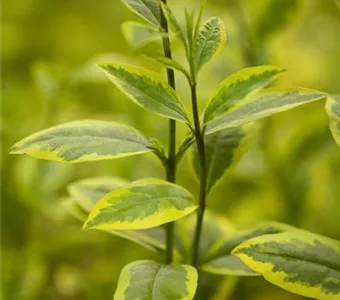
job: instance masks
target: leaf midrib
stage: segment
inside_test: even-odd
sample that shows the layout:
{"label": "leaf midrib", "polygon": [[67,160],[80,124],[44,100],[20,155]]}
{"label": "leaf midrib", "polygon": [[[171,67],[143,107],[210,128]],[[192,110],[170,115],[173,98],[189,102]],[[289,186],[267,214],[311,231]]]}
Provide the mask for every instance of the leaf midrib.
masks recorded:
{"label": "leaf midrib", "polygon": [[[177,119],[179,116],[181,120],[187,120],[186,112],[183,105],[182,106],[182,102],[178,99],[176,94],[168,94],[174,101],[173,103],[175,104],[176,108],[170,106],[166,101],[162,102],[158,100],[156,100],[153,96],[146,93],[143,90],[136,87],[127,81],[122,80],[117,78],[119,81],[123,81],[123,83],[128,84],[131,88],[136,90],[141,94],[142,94],[149,99],[154,102],[158,104],[160,104],[170,110],[177,115]],[[170,88],[164,87],[160,82],[152,81],[157,84],[157,89],[159,84],[161,87],[165,89],[165,90]],[[133,95],[130,96],[137,100],[137,102],[141,104]],[[160,113],[160,114],[164,115],[164,112]],[[149,108],[148,109],[152,111],[152,110],[153,109]],[[161,98],[165,99],[162,97],[161,97]]]}
{"label": "leaf midrib", "polygon": [[[70,140],[86,138],[91,138],[99,140],[103,140],[103,142],[108,141],[112,142],[116,141],[120,141],[134,143],[141,145],[147,148],[147,145],[143,144],[140,142],[135,140],[129,139],[124,138],[122,139],[107,137],[101,137],[88,135],[76,136],[71,136],[73,137],[68,136],[64,136],[56,135],[57,136],[50,137],[40,141],[35,142],[28,146],[28,147],[32,147],[32,145],[37,144],[48,142],[55,139],[58,140],[65,140],[72,139]],[[26,142],[31,142],[29,141],[28,141]],[[24,145],[25,144],[21,145],[24,146]]]}

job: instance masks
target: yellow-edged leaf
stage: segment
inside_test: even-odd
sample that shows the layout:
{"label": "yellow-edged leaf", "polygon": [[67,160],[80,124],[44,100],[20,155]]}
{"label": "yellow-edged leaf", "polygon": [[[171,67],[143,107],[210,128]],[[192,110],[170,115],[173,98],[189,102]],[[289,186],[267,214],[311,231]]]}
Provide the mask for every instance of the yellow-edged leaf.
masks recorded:
{"label": "yellow-edged leaf", "polygon": [[187,265],[164,265],[151,260],[142,260],[130,263],[124,267],[120,275],[117,288],[114,296],[114,300],[135,300],[139,299],[152,300],[168,299],[169,300],[193,300],[196,291],[198,276],[196,269],[194,267]]}
{"label": "yellow-edged leaf", "polygon": [[221,117],[211,121],[207,124],[206,133],[208,134],[227,128],[236,127],[278,113],[294,108],[301,105],[326,98],[327,94],[314,90],[302,88],[291,88],[283,90],[273,89],[267,89],[258,93],[254,96],[246,99],[237,103],[226,113]]}
{"label": "yellow-edged leaf", "polygon": [[207,123],[222,116],[248,96],[253,94],[261,89],[277,78],[284,70],[278,67],[269,65],[264,65],[255,67],[245,68],[227,77],[219,86],[212,97],[205,110],[204,115],[204,122]]}
{"label": "yellow-edged leaf", "polygon": [[151,143],[145,136],[133,128],[118,123],[90,120],[71,122],[49,128],[31,135],[16,143],[10,150],[11,154],[27,154],[36,158],[66,163],[76,163],[118,158],[149,152]]}
{"label": "yellow-edged leaf", "polygon": [[182,121],[188,121],[187,113],[179,96],[167,83],[159,78],[158,74],[145,69],[129,65],[115,64],[100,64],[99,66],[103,69],[113,83],[133,101],[140,106],[161,116]]}
{"label": "yellow-edged leaf", "polygon": [[105,195],[95,206],[84,225],[83,229],[100,229],[107,230],[111,229],[120,230],[143,229],[155,227],[175,220],[189,214],[195,210],[197,206],[192,196],[188,191],[181,187],[162,180],[149,178],[136,181]]}
{"label": "yellow-edged leaf", "polygon": [[255,271],[263,275],[266,280],[291,292],[316,299],[329,300],[335,300],[340,299],[340,242],[318,235],[303,231],[295,231],[263,236],[248,240],[236,248],[232,253],[238,257],[248,266]]}
{"label": "yellow-edged leaf", "polygon": [[249,239],[268,234],[273,234],[290,230],[294,230],[294,228],[288,225],[275,222],[264,222],[249,230],[236,232],[230,236],[225,237],[220,240],[218,246],[213,252],[202,261],[202,269],[209,273],[222,275],[243,276],[259,276],[260,274],[254,271],[241,261],[240,258],[232,255],[232,250],[236,247]]}

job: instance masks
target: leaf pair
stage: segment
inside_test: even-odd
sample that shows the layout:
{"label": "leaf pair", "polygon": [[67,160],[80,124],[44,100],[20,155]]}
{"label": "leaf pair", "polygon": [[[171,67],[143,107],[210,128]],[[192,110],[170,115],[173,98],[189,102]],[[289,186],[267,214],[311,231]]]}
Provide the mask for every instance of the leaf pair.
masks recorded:
{"label": "leaf pair", "polygon": [[206,107],[204,114],[204,122],[206,129],[206,135],[227,128],[236,127],[287,110],[306,103],[326,98],[326,94],[313,90],[301,88],[293,88],[281,90],[277,89],[267,89],[259,93],[259,91],[278,77],[284,70],[274,66],[260,66],[256,67],[246,68],[235,73],[228,77],[222,82]]}

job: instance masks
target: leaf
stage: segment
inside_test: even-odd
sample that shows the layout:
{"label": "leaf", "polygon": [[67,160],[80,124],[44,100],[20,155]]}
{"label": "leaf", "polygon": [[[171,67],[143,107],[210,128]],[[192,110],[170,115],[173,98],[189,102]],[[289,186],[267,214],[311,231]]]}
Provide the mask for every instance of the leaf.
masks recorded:
{"label": "leaf", "polygon": [[123,34],[128,43],[134,48],[139,49],[137,48],[141,48],[151,42],[160,40],[161,37],[165,35],[165,33],[162,33],[154,27],[142,23],[131,21],[127,21],[129,22],[125,22],[121,25]]}
{"label": "leaf", "polygon": [[194,41],[193,50],[193,54],[194,74],[198,73],[200,69],[214,57],[226,42],[226,35],[223,22],[220,18],[216,17],[212,17],[202,24],[198,31],[196,40]]}
{"label": "leaf", "polygon": [[159,27],[161,26],[161,10],[160,5],[158,0],[122,0],[123,3],[132,11],[153,25]]}
{"label": "leaf", "polygon": [[180,300],[190,300],[194,298],[195,293],[197,286],[198,275],[196,270],[194,267],[187,265],[164,265],[154,261],[148,260],[143,260],[130,263],[124,267],[120,275],[117,289],[114,296],[114,300],[135,300],[139,299],[152,300],[169,299]]}
{"label": "leaf", "polygon": [[236,127],[277,113],[285,111],[304,104],[318,100],[325,99],[327,95],[324,93],[309,89],[301,88],[292,88],[283,90],[273,89],[267,89],[259,93],[252,97],[238,103],[223,116],[222,117],[207,123],[206,134],[212,133],[227,128]]}
{"label": "leaf", "polygon": [[102,121],[88,120],[83,121],[75,121],[56,126],[33,134],[16,143],[10,150],[11,154],[27,154],[34,157],[42,159],[66,163],[76,163],[109,159],[119,158],[144,153],[151,151],[148,147],[150,145],[150,141],[138,131],[130,127],[116,123]]}
{"label": "leaf", "polygon": [[297,11],[300,5],[300,0],[270,0],[262,11],[257,20],[254,26],[255,30],[255,34],[258,39],[262,42],[282,28],[289,24],[291,18]]}
{"label": "leaf", "polygon": [[51,101],[56,100],[58,95],[62,89],[63,81],[65,81],[64,75],[61,69],[54,65],[49,64],[42,62],[38,62],[33,65],[32,70],[32,74],[36,85],[42,93],[47,101]]}
{"label": "leaf", "polygon": [[155,227],[178,219],[193,212],[197,207],[192,196],[188,191],[181,187],[162,180],[152,178],[139,180],[105,195],[95,206],[84,225],[83,229],[113,229],[118,230],[141,229]]}
{"label": "leaf", "polygon": [[[114,177],[95,177],[84,179],[71,183],[68,187],[68,191],[73,198],[69,198],[62,202],[62,206],[72,215],[83,222],[85,222],[88,214],[92,209],[98,200],[108,193],[128,183],[128,182],[120,178]],[[160,252],[165,250],[165,233],[162,227],[148,229],[135,231],[131,230],[124,231],[108,230],[107,232],[138,244],[152,251]]]}
{"label": "leaf", "polygon": [[205,109],[204,118],[204,123],[207,123],[217,118],[222,116],[246,97],[260,90],[278,77],[284,70],[275,66],[265,65],[254,67],[241,69],[241,70],[227,77],[219,86]]}
{"label": "leaf", "polygon": [[[228,170],[229,170],[239,162],[245,152],[247,143],[247,131],[245,128],[235,127],[216,132],[204,137],[206,159],[207,177],[207,188],[208,192],[221,180]],[[194,154],[193,158],[194,168],[198,177],[200,173],[200,165],[197,147],[194,147]]]}
{"label": "leaf", "polygon": [[289,232],[272,235],[266,235],[247,241],[236,248],[232,253],[239,257],[244,263],[257,272],[263,275],[266,280],[291,292],[304,296],[316,299],[331,300],[340,299],[340,242],[331,239],[304,231],[298,231],[294,232]]}
{"label": "leaf", "polygon": [[172,59],[166,57],[162,55],[150,54],[145,54],[144,56],[150,60],[161,64],[166,67],[171,69],[179,71],[184,74],[187,78],[191,78],[189,74],[181,64],[177,62]]}
{"label": "leaf", "polygon": [[264,222],[253,229],[244,231],[237,232],[233,235],[229,237],[225,238],[221,240],[219,246],[213,254],[205,258],[205,260],[201,263],[203,264],[202,269],[210,273],[224,275],[247,276],[258,276],[259,274],[255,272],[251,269],[245,264],[237,257],[231,255],[232,250],[237,246],[241,244],[249,239],[259,236],[267,234],[272,234],[281,232],[289,230],[294,230],[294,228],[287,225],[275,222]]}
{"label": "leaf", "polygon": [[162,10],[166,19],[170,26],[173,32],[179,39],[183,44],[185,47],[187,58],[188,56],[188,39],[185,32],[182,28],[170,9],[167,5],[162,2],[160,2]]}
{"label": "leaf", "polygon": [[116,64],[100,64],[99,66],[103,69],[113,83],[132,100],[143,108],[165,117],[182,121],[188,121],[187,113],[179,96],[167,83],[161,80],[157,79],[158,75],[145,69],[126,65]]}
{"label": "leaf", "polygon": [[340,95],[333,95],[335,96],[330,96],[327,98],[326,105],[326,111],[328,115],[330,128],[333,136],[338,145],[340,146]]}
{"label": "leaf", "polygon": [[78,203],[83,209],[89,212],[93,208],[97,201],[103,197],[106,194],[118,188],[128,184],[128,181],[121,178],[115,177],[93,177],[79,180],[72,183],[67,187],[69,193]]}

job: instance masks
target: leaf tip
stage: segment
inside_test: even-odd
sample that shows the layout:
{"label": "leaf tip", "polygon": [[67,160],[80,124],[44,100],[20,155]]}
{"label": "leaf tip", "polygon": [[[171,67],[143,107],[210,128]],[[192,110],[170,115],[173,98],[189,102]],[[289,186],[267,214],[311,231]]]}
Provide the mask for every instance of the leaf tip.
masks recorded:
{"label": "leaf tip", "polygon": [[11,146],[9,150],[8,149],[9,154],[21,154],[20,149],[18,146],[18,143],[14,144],[13,146]]}
{"label": "leaf tip", "polygon": [[82,228],[82,230],[87,230],[95,228],[89,224],[89,219],[87,219],[83,225]]}
{"label": "leaf tip", "polygon": [[109,69],[110,64],[108,63],[97,63],[97,66],[103,70],[106,71],[110,70]]}

